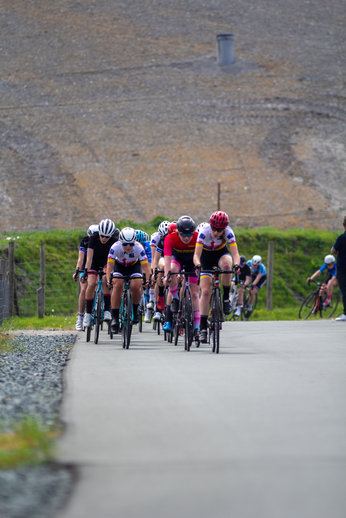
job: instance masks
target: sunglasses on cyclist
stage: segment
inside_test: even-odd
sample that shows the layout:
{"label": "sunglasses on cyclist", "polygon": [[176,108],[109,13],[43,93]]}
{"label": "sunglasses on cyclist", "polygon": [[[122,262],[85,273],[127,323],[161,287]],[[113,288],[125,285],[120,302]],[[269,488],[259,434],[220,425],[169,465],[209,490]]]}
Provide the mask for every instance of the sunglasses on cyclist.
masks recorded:
{"label": "sunglasses on cyclist", "polygon": [[211,229],[215,232],[222,232],[225,230],[223,229],[216,228],[212,226],[211,226]]}
{"label": "sunglasses on cyclist", "polygon": [[122,246],[125,247],[129,246],[133,247],[135,243],[134,242],[130,243],[124,243],[123,241]]}
{"label": "sunglasses on cyclist", "polygon": [[181,233],[179,234],[183,237],[190,237],[194,234],[192,233]]}
{"label": "sunglasses on cyclist", "polygon": [[105,238],[105,239],[110,236],[105,236],[101,234],[99,235],[101,238]]}

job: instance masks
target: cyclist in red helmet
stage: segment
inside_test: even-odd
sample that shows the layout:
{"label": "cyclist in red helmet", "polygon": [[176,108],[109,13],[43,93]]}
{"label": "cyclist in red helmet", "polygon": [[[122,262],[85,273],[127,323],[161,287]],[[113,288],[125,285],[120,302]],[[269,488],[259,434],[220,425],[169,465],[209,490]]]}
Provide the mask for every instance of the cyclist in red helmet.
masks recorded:
{"label": "cyclist in red helmet", "polygon": [[[233,261],[235,266],[239,267],[240,259],[235,236],[233,231],[229,226],[229,219],[227,213],[220,211],[216,211],[210,217],[209,222],[202,225],[199,230],[193,261],[196,266],[201,266],[202,270],[200,284],[201,293],[200,306],[200,343],[207,343],[207,319],[209,311],[210,299],[212,284],[212,276],[209,274],[203,274],[203,270],[210,270],[215,267],[219,267],[224,270],[231,270]],[[231,311],[231,306],[229,301],[229,297],[231,280],[231,274],[222,274],[221,279],[223,286],[223,311],[227,316]]]}

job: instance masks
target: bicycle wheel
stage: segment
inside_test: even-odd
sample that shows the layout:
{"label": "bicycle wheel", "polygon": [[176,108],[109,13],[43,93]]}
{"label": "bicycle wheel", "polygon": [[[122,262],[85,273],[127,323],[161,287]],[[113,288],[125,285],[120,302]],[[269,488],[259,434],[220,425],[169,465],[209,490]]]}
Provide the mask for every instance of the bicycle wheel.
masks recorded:
{"label": "bicycle wheel", "polygon": [[212,303],[212,313],[214,329],[213,330],[213,352],[219,354],[220,329],[220,325],[221,311],[220,313],[221,303],[220,294],[219,290],[216,290],[213,296]]}
{"label": "bicycle wheel", "polygon": [[180,319],[181,318],[176,317],[174,328],[174,345],[176,346],[178,342],[179,335]]}
{"label": "bicycle wheel", "polygon": [[191,294],[189,290],[185,290],[184,294],[183,303],[183,313],[185,333],[185,350],[189,352],[192,343],[193,335],[193,316],[192,303]]}
{"label": "bicycle wheel", "polygon": [[90,341],[91,333],[91,323],[86,329],[86,342],[89,342]]}
{"label": "bicycle wheel", "polygon": [[311,314],[315,306],[316,302],[316,292],[314,292],[309,294],[303,302],[300,308],[299,313],[299,318],[304,320],[308,318]]}
{"label": "bicycle wheel", "polygon": [[138,325],[139,332],[142,332],[143,324],[143,320],[144,308],[143,310],[144,299],[142,299],[142,301],[138,308],[138,316],[139,320]]}
{"label": "bicycle wheel", "polygon": [[[330,303],[327,307],[322,305],[322,316],[325,318],[331,318],[332,316],[335,312],[337,308],[340,298],[340,296],[338,292],[333,292],[331,298]],[[326,296],[327,295],[323,296],[322,301],[324,303]]]}
{"label": "bicycle wheel", "polygon": [[121,307],[120,311],[120,315],[122,340],[122,344],[123,348],[126,348],[127,342],[127,293],[126,290],[123,294]]}
{"label": "bicycle wheel", "polygon": [[97,298],[95,312],[95,324],[94,339],[94,343],[97,344],[98,343],[100,326],[101,326],[102,314],[102,294],[101,290],[97,293]]}

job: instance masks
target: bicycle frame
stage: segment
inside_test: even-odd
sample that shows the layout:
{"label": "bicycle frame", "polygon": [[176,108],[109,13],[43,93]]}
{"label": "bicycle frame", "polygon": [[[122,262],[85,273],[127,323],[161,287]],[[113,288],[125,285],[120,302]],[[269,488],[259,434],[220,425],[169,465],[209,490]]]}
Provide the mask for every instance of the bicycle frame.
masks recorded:
{"label": "bicycle frame", "polygon": [[93,304],[92,309],[90,326],[86,328],[86,341],[88,342],[90,341],[91,329],[95,327],[94,343],[97,344],[99,336],[99,329],[103,321],[104,317],[104,306],[103,283],[103,277],[105,273],[102,268],[98,272],[98,283],[96,292],[94,296]]}
{"label": "bicycle frame", "polygon": [[132,330],[133,311],[131,290],[130,289],[130,284],[131,276],[124,276],[124,285],[121,303],[119,313],[120,326],[120,330],[122,334],[123,344],[123,348],[129,349]]}
{"label": "bicycle frame", "polygon": [[189,281],[189,277],[191,276],[191,272],[187,272],[184,268],[178,272],[173,272],[169,271],[167,275],[167,282],[172,275],[179,275],[184,276],[184,285],[182,298],[179,301],[179,308],[177,314],[172,316],[172,327],[171,334],[175,336],[175,345],[177,345],[179,333],[179,327],[184,330],[184,336],[185,350],[190,351],[193,338],[193,315],[192,296]]}

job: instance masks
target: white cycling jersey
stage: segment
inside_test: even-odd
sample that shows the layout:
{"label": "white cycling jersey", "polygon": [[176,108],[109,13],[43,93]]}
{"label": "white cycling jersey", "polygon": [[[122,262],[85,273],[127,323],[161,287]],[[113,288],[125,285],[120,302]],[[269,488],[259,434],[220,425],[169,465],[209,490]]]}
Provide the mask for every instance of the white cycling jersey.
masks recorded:
{"label": "white cycling jersey", "polygon": [[148,259],[143,246],[139,242],[135,242],[134,246],[130,252],[125,252],[124,248],[121,242],[119,241],[112,245],[110,249],[108,257],[108,261],[113,262],[117,261],[119,263],[125,266],[130,266],[134,264],[139,260],[141,264],[148,263]]}
{"label": "white cycling jersey", "polygon": [[228,225],[224,232],[221,236],[216,238],[212,236],[211,231],[210,224],[206,223],[200,228],[197,240],[196,246],[203,247],[203,249],[210,251],[218,250],[224,247],[226,243],[230,246],[236,246],[236,239],[233,231]]}
{"label": "white cycling jersey", "polygon": [[156,248],[161,238],[159,232],[154,232],[151,236],[150,245],[152,248]]}

